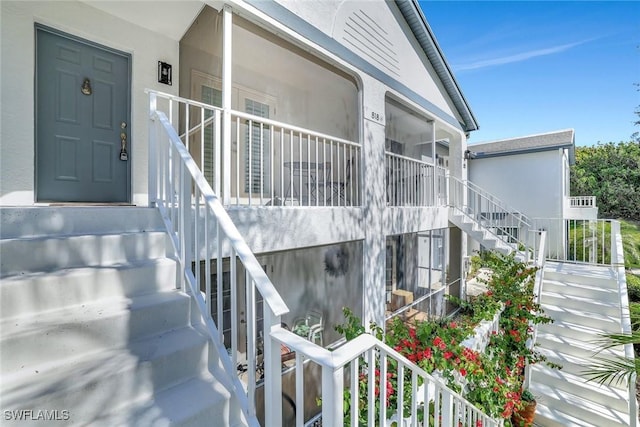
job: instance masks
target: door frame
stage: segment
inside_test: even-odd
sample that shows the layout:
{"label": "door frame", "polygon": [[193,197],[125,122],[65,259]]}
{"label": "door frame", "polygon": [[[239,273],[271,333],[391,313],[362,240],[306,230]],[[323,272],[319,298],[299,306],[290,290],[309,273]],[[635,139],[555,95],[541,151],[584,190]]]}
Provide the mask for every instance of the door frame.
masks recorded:
{"label": "door frame", "polygon": [[41,23],[35,22],[34,25],[34,200],[36,203],[40,202],[38,192],[38,80],[38,32],[43,31],[48,32],[56,36],[66,38],[73,41],[120,56],[126,59],[128,76],[126,82],[127,98],[125,115],[128,129],[128,136],[127,149],[129,158],[126,169],[126,179],[127,183],[125,203],[132,203],[132,166],[135,156],[132,147],[134,131],[134,124],[131,119],[132,117],[132,54],[77,36]]}

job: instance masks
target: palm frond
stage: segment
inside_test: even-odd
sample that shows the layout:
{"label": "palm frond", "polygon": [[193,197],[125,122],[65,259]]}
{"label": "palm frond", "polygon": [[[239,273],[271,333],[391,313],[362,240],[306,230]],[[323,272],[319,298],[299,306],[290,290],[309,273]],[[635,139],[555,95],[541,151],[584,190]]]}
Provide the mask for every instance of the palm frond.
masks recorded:
{"label": "palm frond", "polygon": [[605,385],[619,384],[631,381],[633,374],[640,373],[640,360],[618,356],[613,359],[608,359],[596,357],[594,362],[589,365],[582,372],[588,379],[588,381],[595,381],[600,384]]}
{"label": "palm frond", "polygon": [[600,335],[600,337],[592,342],[600,347],[596,353],[596,354],[604,350],[612,348],[617,346],[631,344],[640,344],[640,331],[634,331],[630,334],[608,334]]}

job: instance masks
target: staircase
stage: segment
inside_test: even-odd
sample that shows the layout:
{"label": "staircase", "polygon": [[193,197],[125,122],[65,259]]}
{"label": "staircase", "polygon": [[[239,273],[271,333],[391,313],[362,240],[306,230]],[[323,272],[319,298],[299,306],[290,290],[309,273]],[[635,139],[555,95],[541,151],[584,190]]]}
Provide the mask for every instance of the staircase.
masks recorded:
{"label": "staircase", "polygon": [[[601,333],[620,333],[622,329],[620,318],[621,306],[618,283],[611,268],[591,265],[579,265],[564,263],[547,263],[544,270],[544,279],[541,297],[541,307],[555,322],[539,327],[536,342],[540,351],[551,361],[563,366],[562,370],[552,369],[543,364],[532,365],[530,376],[530,388],[538,401],[535,423],[540,426],[585,427],[606,427],[629,426],[629,393],[627,383],[607,386],[588,381],[583,372],[593,360],[598,345],[593,343]],[[625,355],[622,346],[598,353],[597,357],[611,358]]]}
{"label": "staircase", "polygon": [[508,255],[514,251],[513,245],[508,243],[503,239],[490,230],[484,227],[470,216],[454,208],[450,208],[449,221],[487,249],[494,250],[503,254]]}
{"label": "staircase", "polygon": [[192,298],[176,289],[177,262],[167,256],[167,237],[161,217],[156,209],[129,207],[40,207],[23,209],[0,209],[0,274],[0,406],[3,410],[3,425],[79,425],[108,426],[121,425],[194,426],[214,423],[227,426],[247,425],[237,400],[231,392],[231,382],[219,366],[216,350],[193,317]]}

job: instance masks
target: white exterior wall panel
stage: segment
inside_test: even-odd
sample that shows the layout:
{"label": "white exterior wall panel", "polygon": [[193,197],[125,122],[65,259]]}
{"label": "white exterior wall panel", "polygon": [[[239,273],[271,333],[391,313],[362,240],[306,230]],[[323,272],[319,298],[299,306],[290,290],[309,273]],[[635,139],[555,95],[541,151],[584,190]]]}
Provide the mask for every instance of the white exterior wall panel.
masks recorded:
{"label": "white exterior wall panel", "polygon": [[132,163],[132,203],[145,205],[147,201],[148,96],[143,91],[147,88],[177,94],[178,85],[169,86],[157,83],[157,64],[159,60],[173,64],[174,82],[178,82],[178,42],[123,20],[80,2],[42,2],[2,1],[0,5],[1,9],[1,102],[2,118],[0,164],[0,205],[32,205],[35,199],[35,151],[34,126],[35,22],[132,55],[132,114],[130,128],[130,159]]}
{"label": "white exterior wall panel", "polygon": [[[556,150],[510,155],[475,159],[470,161],[469,174],[469,180],[523,213],[532,218],[561,218],[563,213],[563,204],[564,200],[563,187],[564,175],[562,153]],[[472,151],[474,146],[468,146]]]}

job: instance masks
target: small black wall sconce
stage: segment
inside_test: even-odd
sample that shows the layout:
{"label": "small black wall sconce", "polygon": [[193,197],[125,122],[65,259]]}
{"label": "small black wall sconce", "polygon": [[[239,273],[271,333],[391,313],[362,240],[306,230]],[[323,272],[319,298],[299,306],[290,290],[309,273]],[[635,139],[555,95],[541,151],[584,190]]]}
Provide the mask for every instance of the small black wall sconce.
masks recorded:
{"label": "small black wall sconce", "polygon": [[171,64],[160,61],[158,61],[158,82],[163,84],[172,85],[172,68]]}

